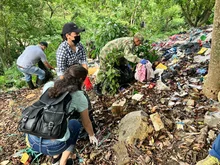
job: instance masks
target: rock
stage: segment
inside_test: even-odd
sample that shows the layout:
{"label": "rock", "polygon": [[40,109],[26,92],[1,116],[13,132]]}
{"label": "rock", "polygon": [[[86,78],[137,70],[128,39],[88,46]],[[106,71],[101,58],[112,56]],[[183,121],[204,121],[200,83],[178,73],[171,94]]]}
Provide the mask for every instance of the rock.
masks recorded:
{"label": "rock", "polygon": [[108,160],[109,160],[112,154],[111,151],[108,151],[105,155],[105,159]]}
{"label": "rock", "polygon": [[204,123],[208,125],[210,127],[216,127],[219,122],[220,124],[220,111],[216,111],[218,112],[207,112],[205,115],[204,119]]}
{"label": "rock", "polygon": [[147,154],[145,157],[145,163],[150,163],[151,159]]}
{"label": "rock", "polygon": [[153,130],[152,126],[149,125],[148,120],[147,114],[143,111],[135,111],[128,114],[123,118],[122,119],[119,125],[119,135],[118,140],[126,142],[128,144],[133,144],[135,143],[137,139],[142,140],[144,140],[148,135],[148,134],[152,132]]}
{"label": "rock", "polygon": [[196,141],[199,143],[205,143],[205,141],[207,136],[208,130],[208,126],[206,126],[200,130],[200,134],[197,138]]}
{"label": "rock", "polygon": [[159,114],[157,113],[153,113],[155,114],[151,114],[150,117],[151,119],[155,130],[158,131],[164,128],[164,124],[161,119]]}
{"label": "rock", "polygon": [[2,161],[0,164],[1,165],[7,165],[9,162],[9,160],[4,160],[6,161]]}
{"label": "rock", "polygon": [[102,152],[101,151],[93,150],[90,154],[90,159],[92,160],[98,155]]}
{"label": "rock", "polygon": [[158,108],[158,106],[154,106],[151,110],[151,113],[155,113]]}
{"label": "rock", "polygon": [[121,141],[120,143],[120,141],[116,143],[113,147],[114,150],[116,154],[117,158],[117,164],[120,165],[124,165],[130,162],[130,159],[128,154],[127,149],[124,142]]}
{"label": "rock", "polygon": [[193,91],[197,93],[199,93],[199,90],[197,88],[193,88]]}
{"label": "rock", "polygon": [[195,105],[195,101],[191,99],[187,100],[187,101],[186,105],[189,106],[194,106]]}
{"label": "rock", "polygon": [[170,107],[170,108],[174,106],[175,104],[175,102],[171,101],[168,102],[168,107]]}
{"label": "rock", "polygon": [[211,129],[208,133],[208,137],[210,140],[214,140],[216,136],[214,131],[212,130]]}
{"label": "rock", "polygon": [[138,101],[140,101],[144,95],[142,94],[136,94],[132,96],[132,99]]}
{"label": "rock", "polygon": [[166,101],[166,98],[161,98],[160,101],[163,105]]}
{"label": "rock", "polygon": [[188,147],[192,145],[192,144],[195,140],[195,137],[193,136],[187,136],[183,138],[184,140],[183,139],[185,146],[187,146]]}
{"label": "rock", "polygon": [[220,103],[220,91],[218,94],[218,100]]}
{"label": "rock", "polygon": [[34,97],[35,97],[35,93],[34,95],[33,93],[28,95],[27,94],[26,99],[30,99]]}
{"label": "rock", "polygon": [[186,111],[191,112],[193,108],[192,106],[188,106],[183,109]]}
{"label": "rock", "polygon": [[200,98],[200,97],[198,93],[191,93],[190,95],[193,100],[199,100]]}
{"label": "rock", "polygon": [[111,111],[114,117],[115,116],[119,116],[123,114],[124,107],[126,102],[126,99],[124,98],[120,100],[118,100],[112,104],[112,108]]}

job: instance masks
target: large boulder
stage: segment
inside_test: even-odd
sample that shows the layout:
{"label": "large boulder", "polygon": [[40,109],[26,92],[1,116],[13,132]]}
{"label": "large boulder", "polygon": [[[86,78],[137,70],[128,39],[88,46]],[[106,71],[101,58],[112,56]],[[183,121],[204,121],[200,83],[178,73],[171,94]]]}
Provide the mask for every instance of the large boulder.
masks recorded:
{"label": "large boulder", "polygon": [[126,144],[123,142],[117,142],[113,147],[114,150],[116,154],[117,158],[117,165],[124,165],[130,162],[130,158],[128,153],[127,151]]}
{"label": "large boulder", "polygon": [[143,111],[136,111],[128,114],[122,119],[119,125],[119,134],[118,141],[114,146],[113,148],[116,153],[117,157],[117,164],[120,165],[124,165],[130,162],[130,158],[128,153],[127,150],[126,145],[134,145],[138,139],[139,140],[141,141],[145,139],[146,139],[147,135],[153,131],[153,127],[148,123],[148,115]]}
{"label": "large boulder", "polygon": [[153,131],[153,127],[148,123],[148,115],[143,111],[135,111],[126,115],[121,121],[119,125],[119,136],[118,140],[126,142],[128,144],[135,144],[136,140],[140,140],[141,141],[145,139],[148,135],[150,133]]}

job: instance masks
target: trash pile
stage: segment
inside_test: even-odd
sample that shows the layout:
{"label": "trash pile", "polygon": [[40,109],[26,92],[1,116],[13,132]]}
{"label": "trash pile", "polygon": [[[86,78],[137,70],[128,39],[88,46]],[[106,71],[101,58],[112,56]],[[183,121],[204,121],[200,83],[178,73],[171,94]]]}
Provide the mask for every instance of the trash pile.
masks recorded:
{"label": "trash pile", "polygon": [[96,150],[90,147],[84,149],[81,156],[84,157],[84,162],[91,164],[155,164],[159,165],[168,164],[172,165],[176,164],[187,165],[196,164],[196,162],[206,157],[213,141],[219,132],[220,104],[216,101],[208,99],[202,94],[202,86],[208,70],[211,48],[211,41],[212,25],[204,29],[192,29],[188,32],[174,35],[167,40],[151,44],[161,55],[161,59],[157,64],[154,72],[155,78],[153,81],[144,83],[138,82],[125,89],[121,89],[120,93],[113,97],[104,96],[98,98],[91,94],[93,102],[94,112],[97,123],[101,130],[106,130],[102,133],[104,137],[108,136]]}

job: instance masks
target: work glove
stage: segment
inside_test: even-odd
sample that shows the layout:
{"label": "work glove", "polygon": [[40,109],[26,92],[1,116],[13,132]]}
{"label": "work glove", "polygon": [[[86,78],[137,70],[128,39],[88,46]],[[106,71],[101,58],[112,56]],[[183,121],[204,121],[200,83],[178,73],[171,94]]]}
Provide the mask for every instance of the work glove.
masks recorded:
{"label": "work glove", "polygon": [[56,70],[55,69],[51,69],[51,72],[55,74],[56,74]]}
{"label": "work glove", "polygon": [[141,64],[145,64],[149,61],[145,59],[141,59],[140,62]]}
{"label": "work glove", "polygon": [[94,136],[89,136],[90,143],[95,144],[97,147],[98,145],[98,139],[93,135]]}
{"label": "work glove", "polygon": [[87,76],[84,82],[85,88],[87,91],[92,89],[93,87],[91,82],[88,76]]}

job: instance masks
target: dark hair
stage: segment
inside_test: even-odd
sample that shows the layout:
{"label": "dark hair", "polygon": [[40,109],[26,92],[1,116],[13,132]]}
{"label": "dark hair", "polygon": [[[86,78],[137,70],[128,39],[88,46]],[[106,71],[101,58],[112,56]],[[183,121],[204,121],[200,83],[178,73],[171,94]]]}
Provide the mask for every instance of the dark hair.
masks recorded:
{"label": "dark hair", "polygon": [[71,32],[65,34],[61,34],[61,36],[63,40],[63,41],[67,40],[66,34],[72,35],[71,34]]}
{"label": "dark hair", "polygon": [[48,47],[48,43],[44,41],[41,41],[39,44],[43,46]]}
{"label": "dark hair", "polygon": [[58,97],[61,94],[67,91],[72,92],[74,92],[81,89],[82,84],[84,81],[88,73],[87,69],[85,69],[82,65],[78,64],[70,66],[67,70],[66,70],[64,74],[63,79],[62,79],[55,81],[54,86],[55,87],[50,88],[48,92],[49,97],[52,98]]}

